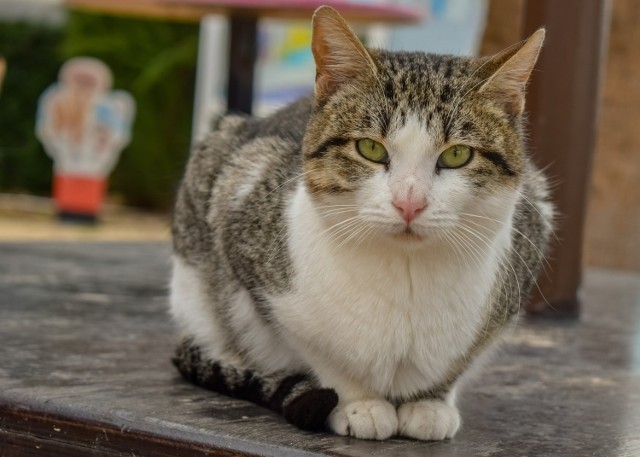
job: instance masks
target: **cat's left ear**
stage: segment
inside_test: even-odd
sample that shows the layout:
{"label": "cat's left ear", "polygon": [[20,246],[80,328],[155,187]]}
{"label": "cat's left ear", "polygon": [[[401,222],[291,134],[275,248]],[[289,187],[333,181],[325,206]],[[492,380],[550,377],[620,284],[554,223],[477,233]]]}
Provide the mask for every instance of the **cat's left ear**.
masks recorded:
{"label": "cat's left ear", "polygon": [[528,39],[518,46],[506,50],[490,58],[483,66],[494,72],[481,87],[480,92],[488,93],[502,102],[508,113],[519,116],[524,111],[525,99],[525,88],[538,57],[545,37],[545,30],[541,28],[531,35]]}

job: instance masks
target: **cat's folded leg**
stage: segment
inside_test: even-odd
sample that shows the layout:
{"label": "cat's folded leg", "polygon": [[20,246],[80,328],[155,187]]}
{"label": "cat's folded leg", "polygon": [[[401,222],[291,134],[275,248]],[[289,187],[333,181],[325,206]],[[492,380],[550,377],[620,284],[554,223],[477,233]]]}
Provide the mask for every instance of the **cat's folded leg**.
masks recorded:
{"label": "cat's folded leg", "polygon": [[340,400],[338,404],[328,417],[328,427],[336,434],[364,439],[384,440],[396,434],[398,425],[396,409],[394,405],[374,394],[356,381],[334,373],[329,376],[325,371],[321,380],[323,385],[329,385],[337,392]]}
{"label": "cat's folded leg", "polygon": [[436,398],[426,399],[404,403],[398,407],[398,434],[402,436],[423,440],[442,440],[453,437],[459,428],[461,423],[459,412],[453,403],[454,392],[447,394],[446,401]]}
{"label": "cat's folded leg", "polygon": [[289,422],[304,430],[318,430],[324,428],[329,414],[338,402],[337,394],[333,389],[320,388],[313,378],[305,374],[284,372],[262,373],[226,362],[208,359],[192,339],[187,338],[179,345],[173,358],[173,363],[186,379],[199,386],[222,394],[249,401],[271,409],[282,415]]}

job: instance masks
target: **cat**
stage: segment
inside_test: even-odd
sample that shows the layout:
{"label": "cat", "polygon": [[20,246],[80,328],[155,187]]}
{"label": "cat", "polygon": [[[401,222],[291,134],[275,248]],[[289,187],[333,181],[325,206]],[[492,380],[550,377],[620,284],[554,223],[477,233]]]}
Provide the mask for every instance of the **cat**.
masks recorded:
{"label": "cat", "polygon": [[523,126],[525,88],[542,45],[545,30],[537,30],[530,38],[488,59],[366,49],[336,10],[320,6],[313,16],[312,49],[317,69],[314,93],[263,119],[231,114],[218,119],[207,137],[192,152],[176,201],[172,231],[174,251],[169,307],[183,338],[172,361],[186,378],[203,387],[269,407],[303,430],[328,428],[337,434],[379,440],[399,435],[428,441],[452,438],[462,423],[456,405],[456,388],[461,377],[510,325],[534,284],[546,252],[554,213],[546,179],[525,152]]}

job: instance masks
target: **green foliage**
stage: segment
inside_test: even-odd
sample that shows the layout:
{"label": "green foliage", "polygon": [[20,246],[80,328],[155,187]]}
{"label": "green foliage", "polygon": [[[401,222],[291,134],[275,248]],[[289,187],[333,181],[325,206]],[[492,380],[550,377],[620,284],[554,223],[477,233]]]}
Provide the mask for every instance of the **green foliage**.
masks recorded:
{"label": "green foliage", "polygon": [[0,23],[0,53],[6,60],[8,65],[6,77],[0,93],[0,191],[9,191],[30,192],[42,195],[49,194],[51,186],[51,161],[45,154],[34,134],[37,102],[40,95],[57,77],[60,61],[56,51],[62,37],[61,32],[48,26],[19,23]]}
{"label": "green foliage", "polygon": [[57,30],[35,25],[0,23],[0,54],[7,58],[8,72],[0,97],[0,191],[27,191],[38,194],[49,194],[51,179],[51,163],[33,135],[38,98],[48,85],[56,81],[59,68],[64,61],[74,56],[91,56],[103,60],[114,72],[114,88],[128,90],[136,99],[137,109],[131,143],[123,152],[118,165],[110,179],[110,192],[120,195],[126,204],[156,209],[167,209],[172,203],[172,196],[188,154],[190,139],[198,32],[197,24],[182,24],[77,13],[71,13],[65,29]]}
{"label": "green foliage", "polygon": [[198,28],[196,24],[182,24],[74,13],[70,17],[60,52],[65,59],[82,55],[96,57],[104,61],[114,72],[114,88],[128,90],[136,99],[137,109],[131,144],[123,152],[118,165],[111,178],[110,190],[120,193],[127,204],[157,209],[167,209],[172,203],[173,193],[187,157],[190,143],[191,122],[197,50]]}

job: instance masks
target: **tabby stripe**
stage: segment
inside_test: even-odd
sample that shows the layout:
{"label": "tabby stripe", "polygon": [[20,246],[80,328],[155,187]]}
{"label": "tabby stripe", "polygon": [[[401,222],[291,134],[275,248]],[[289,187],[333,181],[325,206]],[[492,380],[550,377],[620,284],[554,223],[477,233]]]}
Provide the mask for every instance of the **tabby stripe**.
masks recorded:
{"label": "tabby stripe", "polygon": [[314,380],[303,374],[294,374],[287,376],[281,372],[263,374],[245,369],[240,369],[230,365],[223,366],[220,362],[204,358],[201,351],[192,338],[187,338],[177,347],[173,362],[183,376],[194,384],[223,394],[250,401],[262,406],[268,407],[284,416],[287,421],[305,430],[319,430],[323,428],[327,418],[338,402],[338,396],[333,389],[319,387]]}
{"label": "tabby stripe", "polygon": [[385,82],[385,97],[389,100],[393,100],[395,96],[395,92],[393,84],[393,80],[389,79]]}
{"label": "tabby stripe", "polygon": [[471,122],[467,121],[466,120],[461,127],[461,134],[467,136],[471,136],[471,135],[474,130],[474,126]]}
{"label": "tabby stripe", "polygon": [[335,147],[339,147],[347,144],[350,140],[346,138],[336,137],[327,140],[321,144],[318,148],[309,155],[309,158],[317,158],[321,156],[328,150]]}
{"label": "tabby stripe", "polygon": [[391,113],[388,111],[386,109],[380,119],[379,127],[380,133],[382,137],[386,137],[390,128],[391,120]]}
{"label": "tabby stripe", "polygon": [[282,381],[272,396],[270,400],[270,405],[273,410],[281,414],[282,414],[283,405],[286,398],[293,390],[296,385],[308,379],[307,375],[299,374],[289,376],[282,380]]}
{"label": "tabby stripe", "polygon": [[444,84],[444,85],[441,90],[439,95],[440,101],[442,104],[446,104],[452,100],[454,95],[452,87],[448,84]]}
{"label": "tabby stripe", "polygon": [[500,153],[494,152],[481,152],[481,156],[485,158],[501,169],[503,173],[509,176],[515,176],[516,174],[511,168]]}
{"label": "tabby stripe", "polygon": [[346,175],[347,178],[352,178],[356,176],[360,176],[372,173],[375,169],[370,165],[365,165],[362,160],[362,158],[349,156],[344,154],[336,154],[334,159],[339,167],[338,171],[342,175]]}
{"label": "tabby stripe", "polygon": [[451,78],[451,77],[453,73],[453,61],[448,59],[445,72],[445,78]]}
{"label": "tabby stripe", "polygon": [[318,183],[312,180],[308,180],[307,185],[308,189],[313,193],[320,193],[339,194],[349,192],[353,190],[349,188],[344,187],[336,183],[326,184],[322,183]]}

